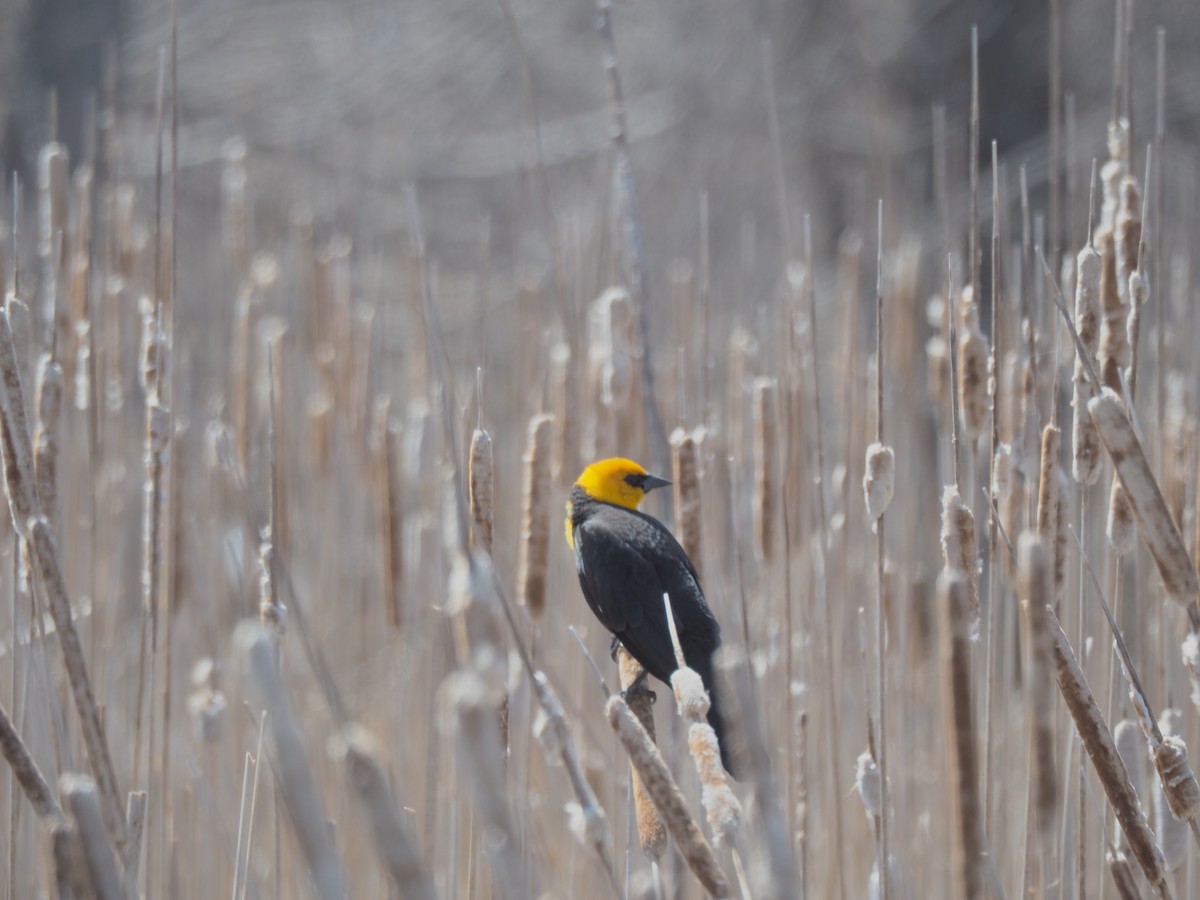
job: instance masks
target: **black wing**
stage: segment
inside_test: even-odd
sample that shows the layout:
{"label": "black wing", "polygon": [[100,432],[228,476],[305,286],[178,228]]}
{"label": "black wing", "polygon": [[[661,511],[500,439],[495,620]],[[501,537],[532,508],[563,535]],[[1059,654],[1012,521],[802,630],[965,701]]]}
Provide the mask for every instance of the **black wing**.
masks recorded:
{"label": "black wing", "polygon": [[676,667],[662,599],[664,593],[670,594],[681,644],[690,663],[694,654],[710,655],[719,641],[717,625],[705,602],[690,562],[671,534],[661,524],[636,512],[603,508],[594,514],[576,528],[575,543],[579,579],[587,602],[601,623],[617,636],[633,656],[654,676],[666,682]]}

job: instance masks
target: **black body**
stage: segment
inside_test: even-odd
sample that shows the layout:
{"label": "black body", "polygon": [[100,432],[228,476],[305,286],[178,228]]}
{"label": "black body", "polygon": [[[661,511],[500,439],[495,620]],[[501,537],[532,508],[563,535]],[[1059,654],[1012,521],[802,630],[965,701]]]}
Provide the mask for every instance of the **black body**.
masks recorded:
{"label": "black body", "polygon": [[571,491],[571,521],[578,575],[586,602],[599,620],[652,676],[667,684],[677,666],[664,610],[663,593],[669,594],[679,639],[687,665],[700,675],[712,702],[707,718],[717,735],[725,768],[732,773],[728,747],[714,689],[712,653],[720,646],[720,628],[705,600],[694,567],[670,531],[658,521],[642,512],[594,499],[578,486]]}

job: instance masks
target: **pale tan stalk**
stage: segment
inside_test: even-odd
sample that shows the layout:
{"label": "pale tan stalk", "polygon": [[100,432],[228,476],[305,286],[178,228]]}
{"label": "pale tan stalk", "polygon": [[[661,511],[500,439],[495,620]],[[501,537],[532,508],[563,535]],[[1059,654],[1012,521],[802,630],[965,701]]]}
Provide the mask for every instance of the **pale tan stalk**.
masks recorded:
{"label": "pale tan stalk", "polygon": [[486,430],[476,428],[473,433],[469,453],[468,484],[472,526],[470,536],[472,549],[491,555],[493,551],[493,465],[492,440]]}
{"label": "pale tan stalk", "polygon": [[610,724],[628,753],[658,811],[687,864],[710,896],[714,898],[732,898],[734,894],[714,855],[712,848],[687,809],[685,801],[662,756],[626,702],[617,694],[608,700],[606,712]]}
{"label": "pale tan stalk", "polygon": [[333,427],[333,405],[330,396],[322,389],[309,396],[306,405],[310,444],[310,463],[318,473],[328,474],[332,459]]}
{"label": "pale tan stalk", "polygon": [[689,432],[677,427],[671,435],[673,484],[675,517],[675,530],[681,545],[696,571],[702,584],[704,570],[702,501],[699,444],[704,432],[700,429]]}
{"label": "pale tan stalk", "polygon": [[438,895],[433,881],[422,860],[420,847],[402,815],[402,809],[393,792],[375,741],[362,726],[352,723],[342,727],[338,735],[337,753],[346,771],[346,775],[363,811],[379,859],[395,887],[406,900],[437,900]]}
{"label": "pale tan stalk", "polygon": [[129,833],[129,839],[122,859],[122,876],[126,894],[130,897],[136,897],[148,795],[143,791],[132,791],[128,796],[126,815]]}
{"label": "pale tan stalk", "polygon": [[1143,538],[1157,566],[1167,594],[1195,617],[1200,596],[1200,581],[1154,476],[1141,443],[1117,394],[1107,388],[1089,401],[1088,408],[1116,470],[1116,476],[1125,488]]}
{"label": "pale tan stalk", "polygon": [[[1020,589],[1027,627],[1027,664],[1030,685],[1043,685],[1046,680],[1045,662],[1051,639],[1045,614],[1053,600],[1053,574],[1046,543],[1039,535],[1026,531],[1021,535],[1018,546],[1021,581]],[[1050,694],[1041,688],[1029,691],[1031,747],[1034,770],[1036,823],[1042,841],[1050,841],[1056,831],[1058,780],[1055,764],[1054,718]]]}
{"label": "pale tan stalk", "polygon": [[341,900],[346,896],[341,866],[334,843],[331,839],[327,818],[299,725],[294,714],[290,697],[279,670],[275,639],[257,623],[243,622],[236,631],[234,641],[247,667],[248,682],[258,703],[267,710],[267,731],[275,764],[273,772],[303,858],[307,866],[317,893],[324,900]]}
{"label": "pale tan stalk", "polygon": [[517,580],[519,596],[535,621],[540,620],[544,612],[549,548],[549,519],[551,495],[551,457],[554,419],[548,414],[538,414],[533,417],[529,424],[524,462],[523,497]]}
{"label": "pale tan stalk", "polygon": [[[633,783],[634,812],[640,847],[655,861],[660,861],[666,849],[667,837],[665,826],[636,769],[631,766]],[[653,695],[644,689],[629,694],[628,690],[644,671],[638,663],[623,646],[618,649],[618,665],[621,688],[627,698],[628,705],[652,741],[656,740],[653,713]]]}
{"label": "pale tan stalk", "polygon": [[956,896],[972,900],[984,895],[984,829],[978,782],[976,717],[972,695],[971,634],[976,626],[977,614],[967,581],[960,569],[948,564],[939,577],[938,590],[942,640],[942,676],[950,754],[950,777],[954,788],[950,793],[954,807],[954,864]]}
{"label": "pale tan stalk", "polygon": [[753,506],[756,548],[762,560],[771,561],[775,553],[775,536],[778,499],[781,495],[778,479],[777,449],[779,445],[778,404],[778,384],[774,378],[759,377],[753,383],[753,445],[755,501]]}

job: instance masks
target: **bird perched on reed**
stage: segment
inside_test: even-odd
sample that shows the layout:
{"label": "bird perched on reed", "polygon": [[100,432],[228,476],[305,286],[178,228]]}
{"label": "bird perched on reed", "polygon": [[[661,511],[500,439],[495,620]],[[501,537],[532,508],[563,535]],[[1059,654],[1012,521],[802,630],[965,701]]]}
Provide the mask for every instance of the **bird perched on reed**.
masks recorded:
{"label": "bird perched on reed", "polygon": [[647,672],[666,684],[677,667],[662,596],[668,594],[686,665],[698,673],[712,700],[707,720],[716,732],[725,769],[731,769],[728,745],[714,690],[713,654],[720,645],[720,628],[705,599],[694,566],[670,531],[660,522],[638,509],[648,492],[671,482],[650,474],[638,462],[615,457],[588,465],[574,485],[567,500],[566,539],[574,552],[579,580],[586,600],[593,613]]}

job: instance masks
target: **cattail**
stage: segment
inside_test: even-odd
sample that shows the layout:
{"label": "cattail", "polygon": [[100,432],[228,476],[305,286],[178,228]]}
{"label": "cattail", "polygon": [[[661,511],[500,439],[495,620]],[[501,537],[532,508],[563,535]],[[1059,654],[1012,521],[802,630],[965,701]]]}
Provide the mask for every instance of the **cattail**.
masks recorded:
{"label": "cattail", "polygon": [[62,812],[50,787],[12,722],[4,708],[0,705],[0,752],[8,763],[14,777],[37,814],[46,819],[57,818]]}
{"label": "cattail", "polygon": [[122,408],[124,400],[124,369],[122,359],[122,331],[121,327],[122,311],[122,302],[125,295],[125,281],[118,275],[110,275],[104,282],[103,298],[104,316],[103,320],[104,332],[104,392],[106,404],[109,411],[118,411]]}
{"label": "cattail", "polygon": [[1036,515],[1036,526],[1037,538],[1048,553],[1055,549],[1057,538],[1057,519],[1059,504],[1059,490],[1058,471],[1061,452],[1061,430],[1056,426],[1048,423],[1043,430],[1041,444],[1038,496]]}
{"label": "cattail", "polygon": [[755,489],[754,523],[757,548],[762,559],[770,561],[774,555],[776,510],[780,493],[776,457],[776,452],[779,445],[779,430],[777,416],[777,383],[774,378],[757,378],[753,385],[754,407],[754,467]]}
{"label": "cattail", "polygon": [[[1085,748],[1101,781],[1120,826],[1140,867],[1150,884],[1162,892],[1166,890],[1165,863],[1143,814],[1141,806],[1102,713],[1053,610],[1047,607],[1045,612],[1050,638],[1050,659],[1055,678]],[[1102,437],[1106,428],[1098,421]]]}
{"label": "cattail", "polygon": [[224,732],[228,708],[228,703],[219,679],[219,667],[211,658],[205,657],[193,666],[190,678],[192,688],[187,698],[187,708],[196,740],[202,743],[219,740]]}
{"label": "cattail", "polygon": [[468,475],[469,489],[469,502],[472,519],[471,545],[474,550],[491,555],[493,551],[493,466],[492,441],[487,431],[478,428],[473,431],[470,447]]}
{"label": "cattail", "polygon": [[956,486],[948,485],[944,488],[942,500],[943,509],[941,539],[945,569],[964,578],[967,591],[969,633],[972,640],[977,639],[980,622],[980,602],[977,589],[978,569],[974,515],[963,502]]}
{"label": "cattail", "polygon": [[[1052,600],[1053,578],[1047,545],[1038,533],[1022,532],[1019,543],[1020,590],[1025,611],[1028,677],[1030,685],[1042,685],[1045,681],[1045,663],[1050,641],[1046,613]],[[1043,839],[1050,839],[1055,829],[1058,785],[1054,759],[1054,718],[1050,695],[1044,690],[1036,688],[1030,691],[1030,722],[1035,785],[1035,803],[1037,827]]]}
{"label": "cattail", "polygon": [[[1129,719],[1123,719],[1113,728],[1113,738],[1114,744],[1127,773],[1132,790],[1139,798],[1145,795],[1145,782],[1143,769],[1144,761],[1144,749],[1142,732],[1137,723]],[[1114,840],[1122,850],[1128,850],[1128,845],[1117,823]]]}
{"label": "cattail", "polygon": [[436,900],[438,895],[433,880],[422,862],[420,846],[404,819],[401,808],[393,793],[376,743],[361,726],[351,722],[338,733],[337,752],[345,769],[350,784],[363,810],[377,854],[400,894],[409,900]]}
{"label": "cattail", "polygon": [[687,809],[685,801],[660,753],[624,700],[617,694],[609,699],[606,709],[607,718],[624,747],[682,856],[708,893],[715,898],[732,898],[734,894],[717,861],[711,847]]}
{"label": "cattail", "polygon": [[235,435],[239,466],[242,472],[247,472],[250,445],[252,340],[254,307],[254,292],[248,285],[244,285],[239,292],[235,304],[235,331],[233,353],[233,400],[232,423]]}
{"label": "cattail", "polygon": [[927,362],[927,379],[933,405],[940,410],[948,408],[951,377],[951,368],[948,349],[945,339],[939,335],[934,335],[926,342],[925,351]]}
{"label": "cattail", "polygon": [[954,808],[956,895],[968,899],[984,896],[984,845],[983,812],[978,789],[977,739],[974,707],[972,698],[971,637],[977,627],[978,612],[965,576],[959,568],[948,566],[938,578],[939,610],[941,618],[943,682],[946,699],[944,708],[949,719],[951,780],[955,788],[950,793],[957,801]]}
{"label": "cattail", "polygon": [[336,900],[345,896],[344,880],[334,842],[330,838],[329,828],[324,806],[289,694],[278,665],[276,641],[256,623],[243,622],[235,632],[234,641],[245,663],[249,686],[256,700],[268,713],[265,719],[277,789],[281,795],[303,858],[306,863],[317,893],[324,900]]}
{"label": "cattail", "polygon": [[865,471],[862,482],[868,518],[874,530],[893,498],[895,479],[895,454],[892,447],[873,442],[866,450]]}
{"label": "cattail", "polygon": [[221,209],[222,221],[221,230],[225,252],[236,282],[248,274],[250,257],[249,219],[246,194],[247,175],[246,168],[247,145],[243,139],[236,137],[225,142],[221,149],[223,165],[221,176]]}
{"label": "cattail", "polygon": [[[1072,476],[1079,484],[1092,485],[1099,479],[1102,459],[1099,437],[1085,405],[1093,393],[1087,374],[1087,361],[1077,356],[1074,369],[1073,388]],[[1100,255],[1089,245],[1080,251],[1077,261],[1078,270],[1075,299],[1075,327],[1093,365],[1099,344],[1099,329],[1102,263]]]}
{"label": "cattail", "polygon": [[1119,850],[1106,851],[1106,859],[1120,900],[1141,900],[1141,893],[1133,869],[1124,853]]}
{"label": "cattail", "polygon": [[63,386],[62,381],[62,369],[49,354],[44,354],[39,358],[35,391],[36,427],[34,439],[34,470],[38,502],[43,513],[52,523],[58,520],[58,454]]}
{"label": "cattail", "polygon": [[990,406],[988,396],[988,343],[979,330],[977,306],[971,286],[963,288],[961,304],[961,329],[958,336],[958,392],[963,424],[968,438],[973,440],[983,433],[987,425]]}
{"label": "cattail", "polygon": [[379,503],[378,507],[381,559],[381,573],[389,624],[394,631],[402,625],[402,588],[404,565],[401,504],[402,489],[398,479],[396,456],[396,432],[390,412],[390,398],[381,397],[376,400],[372,429],[372,439]]}
{"label": "cattail", "polygon": [[79,837],[92,890],[97,900],[122,900],[125,896],[112,848],[106,835],[99,794],[95,783],[84,775],[66,772],[60,779],[60,792],[63,797],[65,806],[74,821],[76,831]]}
{"label": "cattail", "polygon": [[670,679],[680,717],[688,724],[688,744],[702,788],[702,801],[717,847],[726,841],[733,843],[738,837],[741,824],[741,805],[729,786],[723,766],[717,736],[707,718],[711,705],[711,699],[699,674],[686,664],[668,594],[663,595],[666,619],[678,667]]}
{"label": "cattail", "polygon": [[74,409],[79,412],[85,412],[90,409],[92,398],[92,335],[91,322],[85,319],[75,324],[76,346],[76,354],[74,364],[74,376],[72,380]]}
{"label": "cattail", "polygon": [[703,439],[704,429],[695,429],[691,433],[677,427],[671,434],[673,484],[676,533],[683,549],[699,575],[699,581],[703,582],[703,543],[702,528],[699,442]]}
{"label": "cattail", "polygon": [[1058,494],[1058,510],[1056,519],[1057,525],[1054,548],[1054,595],[1056,608],[1061,601],[1066,588],[1070,538],[1069,516],[1070,512],[1070,487],[1068,477],[1061,466],[1058,470],[1059,489]]}
{"label": "cattail", "polygon": [[1104,384],[1114,390],[1120,390],[1120,373],[1129,363],[1129,349],[1126,323],[1127,310],[1118,287],[1118,274],[1115,237],[1110,229],[1103,228],[1095,234],[1095,242],[1102,257],[1101,286],[1102,317],[1097,358],[1101,369],[1100,375]]}
{"label": "cattail", "polygon": [[573,449],[574,407],[572,400],[572,359],[570,347],[567,343],[559,341],[553,345],[549,354],[551,410],[555,420],[555,427],[552,458],[552,475],[556,482],[565,471],[573,471],[575,467],[575,458]]}
{"label": "cattail", "polygon": [[[665,827],[636,769],[632,770],[635,817],[639,840],[642,849],[654,860],[660,861],[666,849],[667,836]],[[653,715],[653,696],[644,690],[626,694],[629,707],[645,730],[651,741],[656,739]],[[627,691],[644,670],[622,646],[618,651],[619,674],[622,691]]]}
{"label": "cattail", "polygon": [[[1131,314],[1133,313],[1130,289],[1130,278],[1137,265],[1139,244],[1141,240],[1142,230],[1140,193],[1136,179],[1127,174],[1120,182],[1120,205],[1116,215],[1114,228],[1117,286],[1122,303]],[[1127,342],[1131,348],[1134,342],[1129,341],[1127,333]]]}
{"label": "cattail", "polygon": [[1192,686],[1191,697],[1194,706],[1200,709],[1200,631],[1193,629],[1185,638],[1181,646],[1182,660]]}
{"label": "cattail", "polygon": [[528,430],[523,486],[522,521],[518,561],[518,579],[519,595],[535,621],[540,620],[544,610],[547,572],[548,568],[551,446],[553,434],[553,416],[539,413],[531,419]]}
{"label": "cattail", "polygon": [[333,405],[330,397],[324,390],[320,390],[310,396],[306,402],[306,411],[309,429],[311,464],[319,473],[328,473],[332,458],[333,424]]}
{"label": "cattail", "polygon": [[1126,554],[1132,550],[1136,541],[1136,520],[1126,490],[1115,475],[1110,490],[1106,534],[1110,547],[1118,556]]}
{"label": "cattail", "polygon": [[1186,609],[1195,610],[1200,593],[1200,581],[1152,472],[1144,450],[1119,398],[1112,390],[1106,388],[1089,402],[1088,408],[1116,470],[1116,476],[1124,487],[1146,544],[1156,564],[1168,595]]}
{"label": "cattail", "polygon": [[[1168,783],[1163,769],[1159,768],[1160,776],[1154,794],[1154,831],[1157,836],[1169,870],[1174,871],[1180,867],[1186,858],[1189,839],[1188,828],[1184,822],[1195,818],[1200,808],[1186,801],[1195,801],[1195,796],[1190,789],[1197,784],[1187,763],[1186,752],[1179,754],[1173,751],[1162,754],[1165,762],[1175,764],[1175,769],[1167,768],[1178,776],[1178,763],[1188,766],[1187,772],[1176,782],[1176,786],[1187,785],[1189,796],[1175,798],[1174,803],[1164,788]],[[1163,746],[1169,741],[1179,739],[1177,734],[1182,715],[1178,709],[1166,709],[1161,713],[1157,724],[1163,736]],[[1185,800],[1184,807],[1185,815],[1178,815],[1175,811],[1181,799]],[[1152,745],[1152,751],[1157,769],[1160,754]]]}
{"label": "cattail", "polygon": [[[1129,304],[1129,310],[1127,322],[1127,336],[1130,346],[1136,351],[1140,331],[1141,313],[1149,298],[1149,288],[1146,277],[1139,271],[1135,271],[1130,275],[1128,284]],[[1132,351],[1130,368],[1127,374],[1131,395],[1134,391],[1136,384],[1138,354]]]}
{"label": "cattail", "polygon": [[18,534],[26,534],[28,521],[36,507],[36,495],[34,491],[34,464],[25,407],[23,386],[8,312],[0,309],[0,409],[3,421],[0,431],[0,447],[3,451],[4,470],[8,499],[14,527]]}
{"label": "cattail", "polygon": [[600,379],[600,400],[608,409],[624,409],[631,396],[634,383],[633,362],[634,347],[633,342],[634,314],[632,300],[624,288],[614,287],[604,292],[592,305],[592,317],[593,343],[602,360]]}

